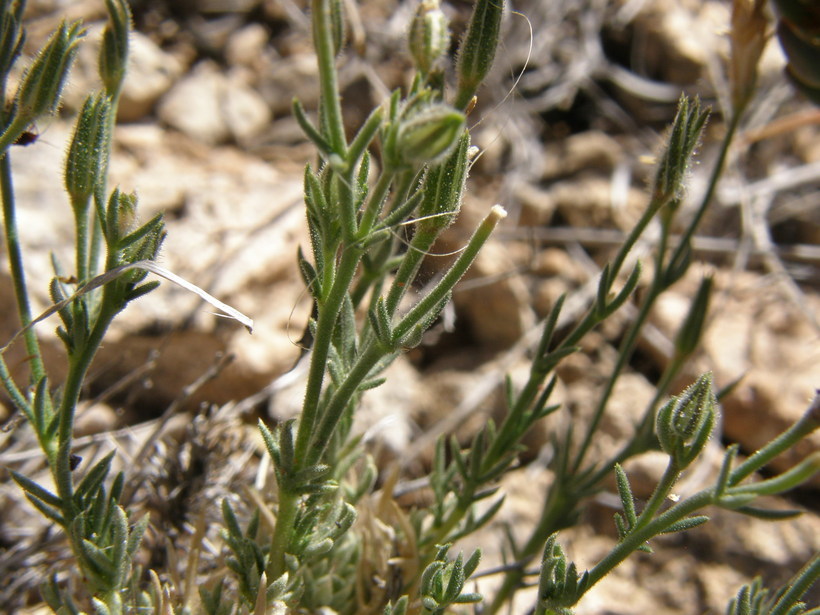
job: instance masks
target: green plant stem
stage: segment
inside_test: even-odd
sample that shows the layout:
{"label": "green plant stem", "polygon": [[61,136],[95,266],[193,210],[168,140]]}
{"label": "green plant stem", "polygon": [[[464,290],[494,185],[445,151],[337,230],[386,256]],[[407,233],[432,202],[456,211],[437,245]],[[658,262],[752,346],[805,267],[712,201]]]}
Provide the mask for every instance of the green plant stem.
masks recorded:
{"label": "green plant stem", "polygon": [[318,418],[320,400],[323,382],[336,322],[361,257],[361,251],[349,245],[343,253],[330,291],[325,302],[320,306],[313,346],[305,397],[299,421],[294,457],[299,464],[305,464]]}
{"label": "green plant stem", "polygon": [[89,264],[89,243],[88,228],[89,216],[86,208],[75,209],[75,237],[76,269],[78,283],[82,284],[90,277]]}
{"label": "green plant stem", "polygon": [[394,339],[401,340],[410,333],[412,329],[423,321],[442,301],[466,272],[497,225],[508,214],[499,206],[494,206],[491,211],[480,224],[463,251],[435,288],[431,291],[410,310],[400,321],[393,330]]}
{"label": "green plant stem", "polygon": [[369,193],[363,211],[359,228],[359,240],[365,240],[371,232],[389,191],[391,185],[396,173],[385,170],[380,176],[376,184]]}
{"label": "green plant stem", "polygon": [[11,376],[7,365],[2,355],[0,353],[0,379],[9,394],[14,405],[19,411],[23,412],[31,423],[35,425],[38,432],[42,427],[35,422],[33,410],[23,394],[19,389]]}
{"label": "green plant stem", "polygon": [[104,241],[102,226],[105,222],[97,213],[106,211],[106,200],[109,163],[113,146],[113,137],[115,128],[119,102],[122,89],[122,82],[116,92],[108,92],[110,107],[106,119],[106,133],[105,146],[106,150],[102,158],[103,167],[99,171],[93,195],[95,206],[94,210],[97,214],[92,213],[90,217],[91,221],[91,234],[86,259],[86,271],[89,278],[98,274],[99,263],[102,255]]}
{"label": "green plant stem", "polygon": [[333,434],[337,425],[350,401],[356,396],[358,388],[378,362],[386,354],[385,350],[375,343],[370,343],[360,354],[356,361],[339,386],[334,392],[330,400],[323,409],[323,416],[314,430],[314,435],[311,446],[308,452],[307,465],[318,463],[331,443]]}
{"label": "green plant stem", "polygon": [[424,259],[437,238],[437,234],[417,232],[407,250],[397,271],[385,302],[388,314],[392,316],[395,312],[407,289],[412,283]]}
{"label": "green plant stem", "polygon": [[[583,444],[579,449],[573,464],[575,476],[579,469],[601,416],[607,400],[614,389],[615,380],[627,361],[627,357],[637,340],[641,325],[647,316],[661,287],[662,262],[667,233],[662,233],[662,245],[657,253],[655,276],[645,301],[620,346],[618,360],[606,389],[602,394]],[[539,521],[517,557],[526,563],[538,555],[549,535],[562,528],[577,506],[578,494],[586,490],[571,491],[563,481],[558,481],[551,488]],[[509,436],[516,423],[515,418],[527,410],[534,401],[546,375],[531,378],[519,396],[514,407],[500,428],[496,443],[504,442],[501,436]],[[627,255],[649,223],[666,202],[654,200],[649,205],[612,262],[611,275],[613,280],[622,267]],[[506,574],[505,579],[489,609],[489,613],[497,613],[520,584],[524,574],[522,569],[513,569]],[[577,344],[601,319],[593,308],[587,315],[560,344],[559,348],[568,348]],[[491,448],[486,458],[493,458],[502,452]],[[609,467],[605,473],[601,470],[597,476],[603,477],[610,471]],[[584,486],[589,486],[589,482],[584,480]]]}
{"label": "green plant stem", "polygon": [[331,22],[331,9],[329,0],[311,0],[313,40],[317,55],[321,95],[322,127],[327,131],[327,135],[334,152],[344,160],[346,156],[347,146],[340,103],[341,98],[338,86],[335,63],[334,47],[332,35],[333,29]]}
{"label": "green plant stem", "polygon": [[57,458],[53,460],[51,467],[58,493],[63,501],[63,512],[67,528],[78,512],[73,501],[73,483],[70,462],[71,446],[76,408],[87,372],[115,313],[109,306],[111,302],[106,300],[110,297],[109,287],[105,286],[101,309],[88,338],[80,351],[69,358],[69,370],[64,384],[61,403],[59,409],[59,423],[57,435]]}
{"label": "green plant stem", "polygon": [[572,465],[572,474],[578,473],[588,452],[609,400],[613,392],[619,376],[631,357],[642,328],[655,302],[664,289],[664,260],[669,233],[668,224],[663,224],[659,245],[656,254],[655,272],[652,283],[645,299],[637,315],[620,345],[618,351],[618,358],[605,388],[599,399],[591,420],[587,422],[586,433]]}
{"label": "green plant stem", "polygon": [[[568,493],[556,493],[564,488],[557,483],[552,489],[546,506],[538,525],[522,550],[521,560],[531,561],[549,535],[562,528],[551,521],[572,513],[577,505],[576,497]],[[696,213],[671,256],[668,262],[676,262],[688,244],[706,212],[724,168],[726,158],[742,113],[741,108],[731,118],[716,161],[713,166],[707,190]],[[667,203],[656,199],[649,206],[622,246],[612,263],[613,279],[624,263],[627,255],[650,221]],[[651,306],[660,290],[660,267],[656,267],[655,278],[641,310],[623,343],[621,349],[634,343],[640,329],[634,325],[645,319]],[[509,572],[490,609],[490,613],[497,613],[502,606],[519,585],[523,576],[523,571],[516,570]],[[590,313],[560,345],[566,347],[576,344],[597,323]],[[522,412],[534,399],[541,382],[529,382],[517,401],[515,411]],[[639,445],[637,437],[612,460],[619,463],[638,452],[633,445]],[[592,476],[587,484],[596,484],[610,472],[609,465]],[[580,448],[574,464],[577,471],[589,444]],[[642,425],[644,431],[652,427],[653,421],[645,415]],[[615,384],[611,379],[608,385],[609,395]],[[667,370],[670,383],[673,371]],[[619,363],[624,362],[622,353],[619,357]],[[593,433],[593,429],[587,429],[587,435]],[[609,396],[605,391],[602,401]],[[658,396],[651,406],[657,405]],[[659,249],[658,256],[664,253]],[[616,367],[616,373],[622,368]],[[629,337],[636,337],[630,342]]]}
{"label": "green plant stem", "polygon": [[[403,317],[393,330],[393,340],[398,344],[436,308],[466,272],[498,223],[506,214],[503,209],[494,207],[474,233],[464,250],[438,284]],[[370,343],[360,354],[350,371],[336,390],[323,411],[323,415],[313,432],[312,445],[304,457],[299,455],[298,443],[296,459],[308,458],[307,465],[317,463],[331,440],[333,432],[350,400],[354,397],[360,385],[380,359],[393,352],[392,348],[384,348],[374,341]],[[298,434],[302,433],[301,423]]]}
{"label": "green plant stem", "polygon": [[[509,441],[511,435],[519,421],[519,417],[529,409],[539,394],[543,382],[551,370],[545,370],[541,372],[532,374],[518,396],[515,404],[499,429],[499,434],[494,443],[500,446]],[[624,242],[612,262],[611,271],[611,279],[615,279],[620,271],[627,256],[630,251],[653,218],[666,202],[659,200],[653,200],[649,205]],[[571,348],[579,343],[581,339],[603,319],[596,309],[591,309],[580,323],[561,341],[556,350],[561,350]],[[490,449],[489,458],[496,458],[501,452],[497,446]]]}
{"label": "green plant stem", "polygon": [[638,518],[636,527],[640,527],[649,522],[667,499],[680,475],[680,470],[670,457],[667,467],[661,479],[656,486],[650,499]]}
{"label": "green plant stem", "polygon": [[648,225],[655,216],[664,206],[669,204],[669,201],[658,199],[653,199],[639,220],[630,232],[612,262],[610,278],[615,281],[629,253]]}
{"label": "green plant stem", "polygon": [[[370,289],[372,288],[371,299],[371,305],[378,296],[384,283],[385,275],[391,264],[391,256],[395,251],[396,237],[391,237],[378,246],[371,246],[371,251],[363,260],[363,270],[356,282],[351,295],[351,301],[355,309],[359,307]],[[365,330],[369,327],[364,324]]]}
{"label": "green plant stem", "polygon": [[[702,491],[675,505],[654,519],[644,524],[639,524],[635,531],[630,532],[612,551],[590,570],[587,591],[610,572],[640,546],[653,537],[663,533],[666,529],[690,515],[696,511],[716,502],[717,488],[713,487]],[[793,430],[788,430],[783,434],[791,432]],[[646,512],[641,515],[642,520]]]}
{"label": "green plant stem", "polygon": [[[15,200],[11,170],[10,154],[6,152],[0,159],[0,192],[3,202],[3,218],[7,252],[19,319],[22,327],[28,327],[32,321],[30,303],[28,294],[21,247],[17,228]],[[37,383],[46,374],[40,348],[33,328],[29,328],[23,333],[31,371],[31,383]]]}
{"label": "green plant stem", "polygon": [[[429,546],[441,545],[451,541],[450,536],[453,531],[469,512],[473,503],[474,503],[477,486],[473,484],[469,484],[464,486],[458,495],[456,503],[448,516],[448,518],[431,533],[420,538],[420,542],[424,545]],[[428,563],[424,562],[422,567]]]}
{"label": "green plant stem", "polygon": [[682,252],[690,242],[701,222],[711,201],[720,178],[724,170],[726,159],[732,142],[737,130],[744,108],[739,108],[730,118],[717,158],[713,166],[708,185],[700,204],[688,226],[680,238],[676,249],[669,262],[676,262]]}
{"label": "green plant stem", "polygon": [[495,595],[487,610],[489,614],[499,613],[505,606],[511,596],[520,586],[525,575],[525,567],[533,558],[535,553],[544,548],[544,541],[539,537],[547,535],[572,524],[572,514],[575,509],[576,499],[569,494],[567,489],[556,484],[549,492],[548,498],[538,523],[527,542],[514,556],[519,560],[520,565],[507,571],[501,586]]}
{"label": "green plant stem", "polygon": [[665,370],[658,382],[655,393],[635,431],[635,435],[622,449],[587,480],[585,484],[596,485],[607,477],[616,464],[621,464],[634,456],[647,451],[650,447],[649,443],[654,437],[654,420],[659,402],[667,393],[672,382],[679,373],[688,358],[676,354]]}
{"label": "green plant stem", "polygon": [[631,532],[619,543],[597,564],[589,572],[589,582],[587,591],[648,540],[661,533],[668,527],[695,512],[713,503],[715,494],[714,487],[702,491],[675,505],[651,521]]}
{"label": "green plant stem", "polygon": [[278,579],[285,571],[285,555],[290,542],[297,516],[300,495],[280,489],[275,528],[271,541],[271,545],[268,562],[267,578],[271,580]]}
{"label": "green plant stem", "polygon": [[732,471],[728,482],[729,486],[735,486],[741,481],[766,465],[773,459],[793,446],[808,435],[820,428],[820,422],[808,411],[795,424],[757,451]]}

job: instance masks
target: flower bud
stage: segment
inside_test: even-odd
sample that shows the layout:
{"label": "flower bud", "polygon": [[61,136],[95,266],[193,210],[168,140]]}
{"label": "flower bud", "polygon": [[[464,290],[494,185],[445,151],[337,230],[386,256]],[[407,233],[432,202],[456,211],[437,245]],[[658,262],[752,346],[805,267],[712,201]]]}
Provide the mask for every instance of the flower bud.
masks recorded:
{"label": "flower bud", "polygon": [[331,0],[330,5],[330,22],[331,26],[334,55],[338,56],[344,48],[347,38],[347,28],[343,0]]}
{"label": "flower bud", "polygon": [[466,121],[465,116],[460,112],[447,105],[441,104],[434,104],[420,110],[407,117],[400,120],[396,143],[398,159],[406,164],[415,165],[434,163],[443,159],[455,147],[463,133]]}
{"label": "flower bud", "polygon": [[466,131],[462,134],[457,146],[448,157],[441,164],[428,168],[424,180],[422,200],[418,210],[417,235],[429,234],[436,236],[453,223],[459,210],[469,167],[468,153],[470,140],[469,135]]}
{"label": "flower bud", "polygon": [[410,25],[408,40],[409,48],[417,69],[423,75],[427,75],[445,54],[449,48],[450,38],[449,21],[440,7],[439,0],[422,0]]}
{"label": "flower bud", "polygon": [[133,193],[125,193],[116,188],[112,193],[109,199],[106,215],[106,236],[110,244],[114,245],[131,230],[136,219],[137,209],[137,196]]}
{"label": "flower bud", "polygon": [[106,0],[109,16],[109,20],[103,32],[99,58],[99,73],[108,95],[113,97],[119,92],[126,72],[129,48],[129,35],[131,28],[131,15],[128,3],[124,0]]}
{"label": "flower bud", "polygon": [[717,402],[712,387],[712,375],[707,373],[703,375],[680,395],[671,399],[657,414],[656,430],[661,449],[673,459],[679,470],[687,467],[701,452],[709,439],[715,422]]}
{"label": "flower bud", "polygon": [[767,40],[767,20],[764,12],[765,0],[733,0],[732,7],[730,39],[731,50],[729,68],[729,77],[732,105],[736,113],[744,107],[753,93],[756,84],[758,64]]}
{"label": "flower bud", "polygon": [[692,99],[682,96],[679,103],[678,110],[671,128],[665,150],[660,160],[656,175],[653,193],[653,200],[665,203],[680,198],[684,190],[685,180],[694,151],[698,144],[704,127],[709,114],[708,110],[701,111],[700,101],[696,98]]}
{"label": "flower bud", "polygon": [[24,38],[22,26],[22,21],[25,4],[20,1],[10,6],[4,3],[4,9],[0,15],[0,75],[7,76],[21,52]]}
{"label": "flower bud", "polygon": [[476,5],[465,36],[460,47],[457,70],[458,76],[458,88],[454,106],[459,109],[466,109],[491,67],[494,59],[500,36],[500,27],[504,6],[504,0],[477,0]]}
{"label": "flower bud", "polygon": [[87,97],[78,118],[74,133],[68,149],[65,168],[65,185],[77,215],[84,213],[94,189],[105,170],[107,162],[108,120],[111,109],[108,97],[101,93]]}
{"label": "flower bud", "polygon": [[69,25],[62,21],[59,27],[51,36],[23,77],[15,98],[15,103],[19,116],[30,122],[42,115],[54,113],[59,105],[60,97],[71,64],[76,54],[79,41],[84,34],[78,21]]}

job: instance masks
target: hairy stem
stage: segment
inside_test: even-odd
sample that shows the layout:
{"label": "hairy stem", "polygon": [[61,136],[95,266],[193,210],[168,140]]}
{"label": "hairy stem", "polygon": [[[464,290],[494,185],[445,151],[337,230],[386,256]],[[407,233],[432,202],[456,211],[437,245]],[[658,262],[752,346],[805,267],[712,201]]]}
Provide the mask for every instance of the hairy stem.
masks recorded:
{"label": "hairy stem", "polygon": [[[23,262],[22,251],[17,228],[15,199],[11,169],[10,155],[7,151],[0,159],[0,191],[3,203],[3,218],[7,252],[19,319],[22,327],[28,327],[32,321],[32,317]],[[45,370],[39,345],[34,328],[28,328],[24,334],[24,338],[31,372],[31,384],[35,383],[45,376]]]}

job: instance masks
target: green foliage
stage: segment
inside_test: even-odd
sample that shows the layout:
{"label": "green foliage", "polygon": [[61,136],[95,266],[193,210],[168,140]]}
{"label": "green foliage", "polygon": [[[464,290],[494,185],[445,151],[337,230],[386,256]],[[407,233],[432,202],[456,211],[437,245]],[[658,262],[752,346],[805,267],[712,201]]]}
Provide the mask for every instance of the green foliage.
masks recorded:
{"label": "green foliage", "polygon": [[[533,503],[540,517],[522,541],[508,536],[508,552],[513,561],[484,612],[500,613],[523,585],[538,583],[535,613],[568,615],[588,591],[635,551],[652,552],[651,542],[660,535],[691,530],[709,521],[704,509],[713,506],[775,521],[798,513],[762,508],[758,498],[791,490],[820,472],[820,453],[813,453],[790,470],[754,482],[750,477],[820,427],[818,399],[800,420],[739,464],[737,446],[729,446],[714,484],[679,501],[671,497],[683,471],[701,456],[721,412],[711,374],[705,374],[680,394],[667,399],[687,360],[697,351],[710,304],[712,278],[704,277],[675,339],[674,355],[658,381],[656,395],[621,448],[610,459],[593,459],[592,454],[613,390],[658,299],[690,268],[692,239],[706,211],[750,92],[736,88],[729,126],[704,199],[675,243],[670,235],[709,113],[696,98],[681,97],[643,214],[601,274],[589,311],[568,327],[558,329],[566,298],[559,298],[544,321],[526,381],[519,388],[506,379],[504,416],[486,422],[465,446],[450,433],[439,440],[427,479],[431,500],[406,514],[392,499],[393,480],[387,478],[377,506],[374,502],[379,470],[352,426],[362,393],[383,383],[383,372],[400,353],[419,344],[506,212],[492,206],[459,254],[430,289],[410,302],[406,292],[416,281],[423,259],[459,213],[473,154],[466,117],[496,55],[504,2],[477,0],[454,65],[456,84],[446,83],[450,28],[437,0],[422,1],[409,26],[408,45],[417,71],[407,91],[397,90],[347,138],[335,63],[343,52],[348,28],[341,0],[311,0],[311,17],[321,85],[318,118],[312,119],[298,100],[293,102],[293,115],[317,150],[318,160],[304,169],[305,214],[311,244],[297,253],[297,265],[315,306],[309,327],[313,339],[303,405],[298,418],[270,427],[260,421],[260,433],[273,466],[275,489],[270,500],[257,499],[248,518],[226,497],[220,503],[228,578],[200,586],[198,601],[176,596],[151,569],[146,574],[133,562],[149,522],[147,514],[135,520],[125,506],[123,473],[109,479],[114,452],[78,473],[71,443],[75,412],[88,369],[113,319],[128,303],[157,286],[144,280],[165,236],[161,215],[138,224],[138,197],[106,186],[113,124],[127,64],[130,15],[126,0],[106,0],[110,20],[104,31],[98,65],[104,89],[86,97],[69,144],[64,181],[75,224],[75,260],[69,269],[57,261],[49,289],[68,359],[67,376],[58,390],[48,378],[33,329],[17,229],[9,163],[10,147],[38,117],[54,112],[82,35],[80,24],[62,24],[37,56],[2,115],[0,174],[6,243],[23,338],[30,358],[29,381],[21,387],[11,377],[0,351],[0,379],[37,436],[53,477],[54,489],[16,472],[11,475],[34,508],[64,531],[73,551],[86,600],[98,613],[153,612],[207,613],[364,612],[444,614],[485,599],[470,587],[482,554],[448,556],[451,545],[490,523],[506,503],[498,482],[518,463],[533,426],[562,407],[551,402],[559,362],[578,351],[584,338],[629,301],[638,309],[621,340],[618,357],[588,421],[553,435],[553,484]],[[560,531],[576,523],[585,504],[614,472],[621,509],[614,517],[619,542],[589,570],[580,571],[559,545]],[[742,589],[729,606],[729,615],[817,614],[799,601],[820,573],[816,557],[787,584],[772,593],[756,581]],[[21,51],[23,2],[0,2],[0,85],[5,93],[9,74]],[[667,455],[667,468],[640,511],[623,463],[651,449]],[[642,264],[627,266],[631,251],[654,221],[660,228],[651,275],[639,299]],[[80,613],[76,596],[53,577],[41,588],[44,601],[58,613]],[[757,17],[737,13],[733,19],[735,51],[760,40]],[[735,58],[734,80],[756,70]],[[395,230],[412,226],[413,236],[404,246]],[[806,80],[795,57],[789,58],[801,81]]]}
{"label": "green foliage", "polygon": [[[98,613],[124,613],[123,593],[131,581],[132,563],[149,520],[145,514],[135,524],[120,503],[124,482],[122,473],[107,482],[113,452],[75,479],[74,472],[77,461],[71,451],[76,407],[89,366],[113,318],[130,301],[155,287],[155,283],[140,284],[146,273],[137,270],[124,273],[98,291],[83,288],[98,272],[97,255],[104,246],[106,270],[156,258],[164,233],[160,216],[141,226],[135,225],[136,197],[114,191],[106,203],[107,168],[117,96],[116,92],[91,93],[82,107],[67,154],[64,179],[75,221],[75,266],[70,278],[55,260],[55,272],[49,290],[63,324],[57,331],[69,355],[67,375],[59,394],[52,390],[40,357],[39,345],[30,326],[32,322],[16,227],[15,205],[8,171],[9,147],[39,116],[54,113],[83,32],[80,24],[62,24],[46,43],[24,75],[10,105],[3,111],[2,162],[4,228],[24,339],[33,357],[28,395],[12,379],[1,357],[2,379],[18,409],[29,419],[49,464],[56,489],[56,493],[19,474],[12,475],[35,508],[66,531],[85,585]],[[124,72],[131,16],[125,1],[109,1],[112,22],[106,30],[103,54],[119,47],[119,60],[100,58],[110,82],[112,71]],[[23,34],[20,21],[24,2],[2,2],[2,52],[0,82],[5,84],[20,50]],[[78,612],[71,598],[50,581],[43,589],[44,598],[53,609]],[[101,234],[91,232],[95,226],[104,229]]]}

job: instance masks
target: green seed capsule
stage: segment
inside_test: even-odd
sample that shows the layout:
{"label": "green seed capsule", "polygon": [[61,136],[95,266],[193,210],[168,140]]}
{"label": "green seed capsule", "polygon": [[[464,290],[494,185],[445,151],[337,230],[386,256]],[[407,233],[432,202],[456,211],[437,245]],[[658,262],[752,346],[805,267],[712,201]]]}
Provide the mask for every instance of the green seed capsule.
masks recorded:
{"label": "green seed capsule", "polygon": [[108,117],[110,113],[110,105],[108,97],[103,94],[96,94],[87,98],[80,113],[66,158],[65,175],[65,186],[75,208],[85,209],[96,185],[106,166],[105,158],[107,151],[106,143],[108,138]]}
{"label": "green seed capsule", "polygon": [[680,396],[674,397],[658,412],[656,430],[661,449],[673,459],[680,469],[687,467],[700,453],[708,441],[715,423],[717,402],[713,391],[711,374],[704,374],[692,385],[685,390]]}
{"label": "green seed capsule", "polygon": [[449,21],[441,9],[438,0],[423,0],[418,8],[410,26],[408,41],[410,51],[417,68],[422,75],[427,75],[445,55],[449,47],[450,39]]}
{"label": "green seed capsule", "polygon": [[119,92],[126,70],[129,46],[129,36],[131,28],[131,15],[128,3],[124,0],[106,0],[110,20],[104,29],[102,39],[99,58],[99,72],[107,93],[112,96]]}
{"label": "green seed capsule", "polygon": [[463,133],[466,121],[465,116],[460,112],[447,105],[441,104],[436,104],[421,110],[402,120],[398,129],[398,136],[397,141],[398,155],[403,162],[412,165],[417,165],[436,162],[446,157],[455,146]]}
{"label": "green seed capsule", "polygon": [[500,37],[500,28],[504,7],[504,0],[477,0],[475,8],[469,24],[468,30],[460,47],[457,71],[458,75],[458,90],[454,106],[459,109],[466,109],[481,83],[489,72],[493,62]]}
{"label": "green seed capsule", "polygon": [[50,38],[25,74],[17,92],[15,102],[19,116],[31,121],[42,115],[54,113],[59,105],[60,97],[71,64],[76,54],[78,42],[84,33],[79,23],[67,24],[63,22]]}

